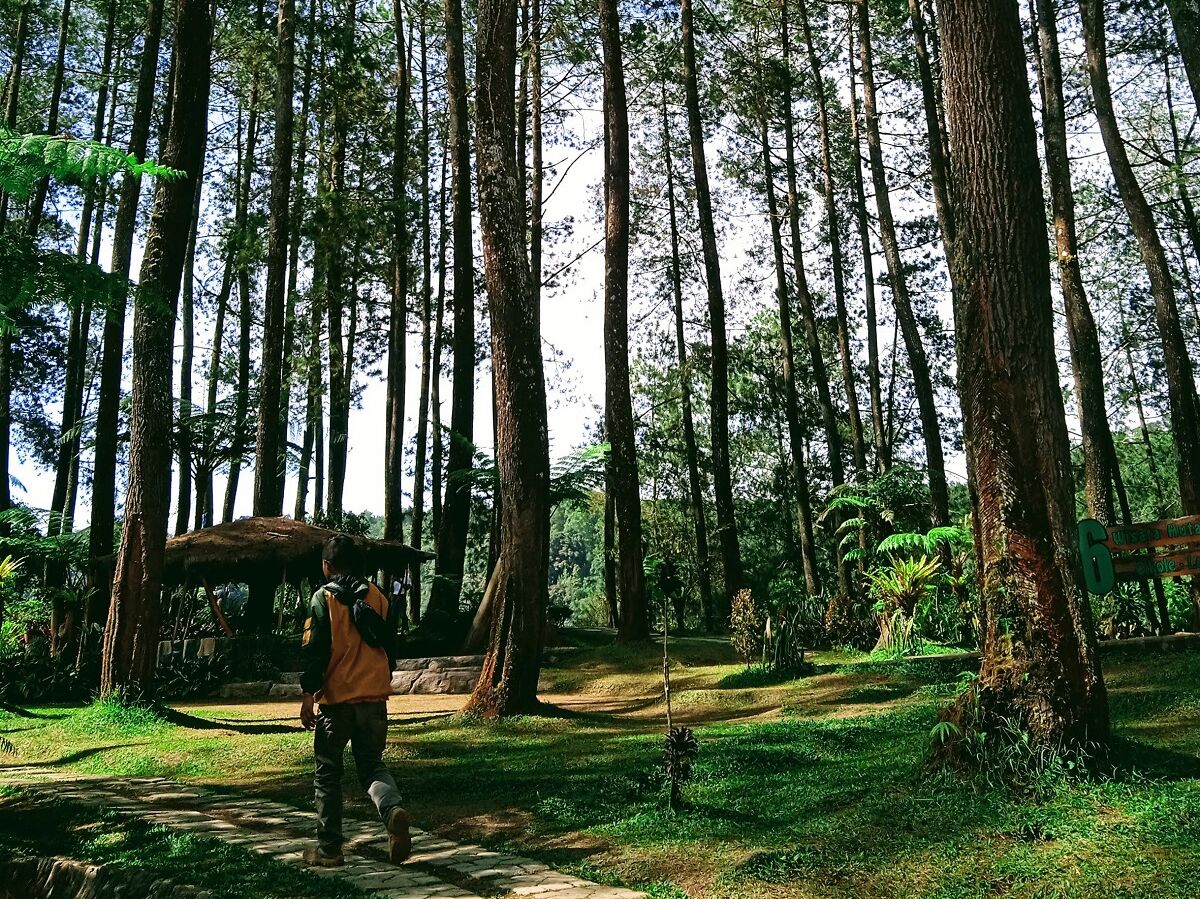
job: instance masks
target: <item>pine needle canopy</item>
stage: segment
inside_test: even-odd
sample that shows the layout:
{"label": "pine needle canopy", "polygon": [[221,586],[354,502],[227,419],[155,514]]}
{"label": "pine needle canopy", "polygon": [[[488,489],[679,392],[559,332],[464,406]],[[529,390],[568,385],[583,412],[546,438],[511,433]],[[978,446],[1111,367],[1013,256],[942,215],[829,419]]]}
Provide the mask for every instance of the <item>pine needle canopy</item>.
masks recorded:
{"label": "pine needle canopy", "polygon": [[[183,534],[167,542],[163,585],[169,587],[236,582],[276,583],[318,579],[321,575],[321,553],[325,542],[338,532],[286,517],[258,517],[239,520]],[[353,536],[368,571],[381,570],[399,572],[432,558],[431,554],[399,542]]]}

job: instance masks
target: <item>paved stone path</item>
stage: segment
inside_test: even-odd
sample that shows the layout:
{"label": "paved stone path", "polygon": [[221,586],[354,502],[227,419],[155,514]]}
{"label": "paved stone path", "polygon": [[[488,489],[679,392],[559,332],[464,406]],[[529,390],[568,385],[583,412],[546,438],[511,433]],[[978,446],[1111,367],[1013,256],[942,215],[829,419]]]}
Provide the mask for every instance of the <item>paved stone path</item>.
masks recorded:
{"label": "paved stone path", "polygon": [[[381,899],[483,899],[525,897],[548,899],[646,899],[643,893],[589,882],[521,857],[443,839],[414,828],[412,832],[413,854],[408,862],[397,868],[386,861],[386,836],[379,821],[346,816],[344,823],[346,866],[336,869],[308,869],[317,875],[343,879]],[[255,797],[228,795],[196,786],[155,778],[110,778],[35,767],[0,767],[0,783],[63,799],[110,808],[177,830],[213,837],[286,864],[302,865],[302,850],[313,843],[313,814],[288,805]]]}

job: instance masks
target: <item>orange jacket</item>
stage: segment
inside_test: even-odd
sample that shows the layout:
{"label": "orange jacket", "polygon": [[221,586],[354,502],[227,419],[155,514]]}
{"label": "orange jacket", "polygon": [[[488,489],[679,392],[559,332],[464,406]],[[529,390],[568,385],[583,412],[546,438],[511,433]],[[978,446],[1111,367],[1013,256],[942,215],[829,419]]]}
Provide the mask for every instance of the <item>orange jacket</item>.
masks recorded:
{"label": "orange jacket", "polygon": [[[304,631],[303,643],[304,667],[300,683],[304,692],[313,694],[318,703],[336,704],[385,701],[391,694],[391,667],[386,649],[368,645],[359,633],[349,607],[331,594],[331,590],[346,590],[346,578],[326,585],[314,593]],[[379,589],[366,581],[356,580],[353,585],[354,596],[360,597],[386,621],[389,617],[389,601]]]}

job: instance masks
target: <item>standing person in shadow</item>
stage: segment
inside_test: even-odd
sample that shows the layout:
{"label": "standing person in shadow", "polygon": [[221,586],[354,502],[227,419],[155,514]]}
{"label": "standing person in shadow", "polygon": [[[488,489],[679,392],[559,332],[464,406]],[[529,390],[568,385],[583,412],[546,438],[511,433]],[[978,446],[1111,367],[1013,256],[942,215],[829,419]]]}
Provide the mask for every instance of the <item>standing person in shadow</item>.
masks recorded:
{"label": "standing person in shadow", "polygon": [[322,552],[323,571],[328,582],[313,594],[304,628],[301,721],[306,729],[315,730],[314,744],[317,845],[304,851],[305,864],[318,867],[343,866],[342,785],[345,746],[350,742],[359,780],[373,802],[388,833],[390,861],[400,865],[411,853],[410,823],[394,780],[382,761],[387,735],[387,706],[395,660],[396,606],[381,591],[363,577],[361,556],[352,538],[340,533],[327,541]]}

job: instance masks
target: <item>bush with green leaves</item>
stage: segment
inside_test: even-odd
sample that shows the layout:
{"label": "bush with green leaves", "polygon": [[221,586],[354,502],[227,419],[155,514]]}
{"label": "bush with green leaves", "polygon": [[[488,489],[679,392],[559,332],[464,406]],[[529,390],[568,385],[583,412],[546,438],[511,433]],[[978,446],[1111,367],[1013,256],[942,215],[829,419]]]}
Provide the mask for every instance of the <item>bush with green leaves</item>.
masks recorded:
{"label": "bush with green leaves", "polygon": [[735,596],[731,607],[730,628],[730,638],[737,655],[748,666],[761,661],[764,645],[765,613],[756,602],[750,590],[742,588]]}
{"label": "bush with green leaves", "polygon": [[893,655],[907,655],[919,648],[915,632],[915,616],[918,608],[936,588],[935,582],[940,572],[939,560],[922,555],[918,558],[892,558],[890,565],[883,566],[870,574],[870,591],[874,604],[873,609],[879,617],[880,635],[874,651]]}

